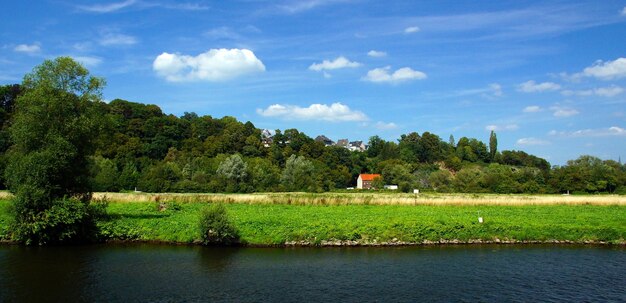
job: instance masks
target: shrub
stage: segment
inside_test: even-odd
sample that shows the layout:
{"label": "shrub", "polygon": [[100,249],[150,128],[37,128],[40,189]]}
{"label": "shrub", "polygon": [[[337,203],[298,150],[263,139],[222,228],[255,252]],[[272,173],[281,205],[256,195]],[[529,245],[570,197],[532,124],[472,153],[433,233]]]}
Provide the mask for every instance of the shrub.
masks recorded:
{"label": "shrub", "polygon": [[229,220],[225,207],[221,204],[212,204],[202,210],[200,220],[199,227],[201,235],[201,242],[205,245],[231,245],[239,243],[239,236],[237,231]]}

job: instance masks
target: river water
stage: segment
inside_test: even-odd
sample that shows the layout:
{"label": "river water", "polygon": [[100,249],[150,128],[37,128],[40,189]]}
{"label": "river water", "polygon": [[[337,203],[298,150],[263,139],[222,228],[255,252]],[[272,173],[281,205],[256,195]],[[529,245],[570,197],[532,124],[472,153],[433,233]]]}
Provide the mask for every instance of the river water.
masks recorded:
{"label": "river water", "polygon": [[626,249],[622,247],[574,246],[538,246],[500,245],[358,248],[215,248],[136,244],[132,245],[98,245],[90,246],[29,248],[14,246],[0,246],[0,302],[321,302],[430,302],[434,301],[467,302],[489,301],[494,302],[563,302],[626,302]]}

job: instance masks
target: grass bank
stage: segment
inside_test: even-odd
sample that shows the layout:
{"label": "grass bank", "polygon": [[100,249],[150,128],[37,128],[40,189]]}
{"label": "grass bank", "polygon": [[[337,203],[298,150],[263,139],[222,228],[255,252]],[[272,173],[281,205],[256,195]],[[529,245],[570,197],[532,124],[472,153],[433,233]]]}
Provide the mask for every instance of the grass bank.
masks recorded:
{"label": "grass bank", "polygon": [[[588,242],[626,243],[626,207],[618,205],[409,205],[305,205],[231,203],[226,205],[230,218],[238,230],[243,242],[250,245],[308,245],[403,244],[441,242],[517,242],[551,242],[555,241],[583,243]],[[207,203],[192,203],[170,202],[165,211],[159,211],[156,202],[143,202],[129,203],[111,202],[108,208],[110,219],[99,223],[103,234],[108,240],[128,240],[191,243],[200,238],[197,227],[200,211]],[[8,217],[6,212],[9,201],[0,201],[0,232]],[[478,223],[478,212],[485,220],[483,224]]]}

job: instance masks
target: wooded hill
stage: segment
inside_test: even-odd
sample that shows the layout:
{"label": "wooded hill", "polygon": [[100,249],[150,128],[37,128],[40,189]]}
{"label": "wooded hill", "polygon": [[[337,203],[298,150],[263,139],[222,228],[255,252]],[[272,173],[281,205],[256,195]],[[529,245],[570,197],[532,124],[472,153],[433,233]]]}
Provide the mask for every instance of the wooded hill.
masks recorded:
{"label": "wooded hill", "polygon": [[[250,192],[273,191],[327,191],[354,186],[359,173],[382,173],[381,184],[397,184],[403,192],[417,188],[423,191],[517,193],[588,193],[613,192],[626,193],[626,166],[611,160],[603,161],[593,156],[583,156],[560,167],[553,167],[545,160],[521,151],[498,151],[496,134],[492,133],[488,144],[472,138],[442,140],[439,136],[428,132],[403,134],[397,141],[386,141],[377,136],[371,137],[365,152],[353,151],[337,146],[326,146],[296,129],[276,130],[271,145],[263,146],[262,131],[249,122],[243,123],[232,117],[215,118],[188,112],[179,117],[166,114],[157,106],[116,99],[108,103],[96,102],[91,105],[98,111],[104,126],[96,140],[96,152],[90,168],[93,191],[105,191],[138,190],[148,192]],[[0,176],[4,177],[7,158],[5,154],[12,144],[8,132],[15,101],[22,91],[18,84],[0,86]],[[4,178],[1,178],[0,188],[5,188]]]}

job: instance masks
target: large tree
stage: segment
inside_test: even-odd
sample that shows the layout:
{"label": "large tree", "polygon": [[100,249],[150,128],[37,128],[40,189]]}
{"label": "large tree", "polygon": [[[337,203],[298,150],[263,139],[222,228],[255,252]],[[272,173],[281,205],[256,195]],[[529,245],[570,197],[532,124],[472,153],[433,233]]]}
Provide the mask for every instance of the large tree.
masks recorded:
{"label": "large tree", "polygon": [[68,241],[86,234],[92,210],[89,205],[91,189],[89,175],[90,159],[95,147],[93,143],[97,135],[101,124],[99,119],[102,115],[98,112],[104,80],[90,75],[87,69],[69,57],[60,57],[53,60],[46,60],[25,76],[22,85],[23,92],[16,101],[10,132],[12,145],[8,153],[8,165],[5,172],[8,189],[15,195],[14,204],[14,238],[28,244],[41,244]]}

